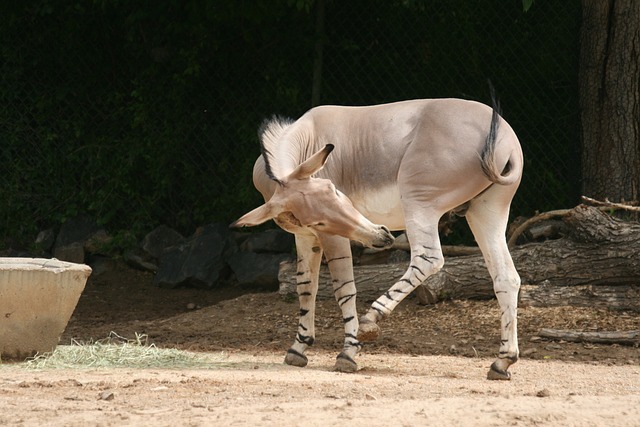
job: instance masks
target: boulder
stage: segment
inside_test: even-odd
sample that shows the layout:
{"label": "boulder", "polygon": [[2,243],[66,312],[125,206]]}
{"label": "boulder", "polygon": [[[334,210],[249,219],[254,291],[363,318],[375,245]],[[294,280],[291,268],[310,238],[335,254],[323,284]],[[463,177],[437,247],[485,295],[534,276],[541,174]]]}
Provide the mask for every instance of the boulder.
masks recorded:
{"label": "boulder", "polygon": [[49,252],[52,248],[55,242],[56,237],[53,229],[48,229],[40,232],[37,237],[35,241],[35,248],[39,251]]}
{"label": "boulder", "polygon": [[165,225],[161,225],[146,235],[141,244],[141,248],[152,257],[158,259],[161,257],[163,252],[166,248],[179,245],[185,242],[185,237],[180,233]]}
{"label": "boulder", "polygon": [[87,254],[92,254],[107,255],[106,250],[109,246],[113,238],[103,229],[99,229],[90,235],[84,242],[84,249]]}
{"label": "boulder", "polygon": [[158,265],[165,249],[175,247],[186,242],[184,235],[165,225],[160,225],[146,235],[138,248],[130,249],[124,252],[123,258],[127,264],[134,268],[145,271],[157,272],[159,269]]}
{"label": "boulder", "polygon": [[200,287],[213,287],[219,280],[227,277],[228,269],[224,260],[227,255],[236,250],[235,243],[226,224],[216,223],[199,228],[193,236],[183,243],[165,249],[161,255],[159,261],[158,270],[154,279],[155,283],[162,287],[176,287],[182,285],[190,285]]}
{"label": "boulder", "polygon": [[60,260],[77,263],[83,263],[85,259],[85,251],[90,252],[94,251],[99,252],[100,245],[108,242],[109,238],[106,232],[98,226],[94,220],[86,216],[82,215],[68,220],[62,225],[54,244],[53,251],[53,256]]}
{"label": "boulder", "polygon": [[257,287],[266,290],[278,290],[279,283],[278,278],[279,267],[281,262],[293,260],[293,256],[286,254],[263,253],[247,252],[238,252],[229,256],[227,260],[236,277],[239,284],[246,287]]}
{"label": "boulder", "polygon": [[101,229],[94,220],[86,216],[82,215],[65,221],[61,227],[55,242],[55,247],[70,245],[68,244],[79,242],[84,242],[90,239],[95,233]]}
{"label": "boulder", "polygon": [[150,260],[146,253],[142,254],[142,250],[138,249],[134,249],[132,250],[126,250],[123,254],[123,260],[130,266],[136,269],[144,271],[157,272],[158,268],[157,262]]}
{"label": "boulder", "polygon": [[53,257],[59,260],[74,263],[80,264],[84,263],[85,257],[84,247],[83,242],[73,242],[62,246],[55,246],[53,253]]}
{"label": "boulder", "polygon": [[287,232],[281,229],[272,229],[259,233],[253,233],[247,236],[240,245],[240,249],[245,252],[266,253],[291,253],[295,242],[293,234]]}
{"label": "boulder", "polygon": [[101,255],[95,255],[88,257],[88,265],[91,267],[93,276],[98,276],[103,274],[107,272],[114,271],[117,267],[117,261],[110,257]]}

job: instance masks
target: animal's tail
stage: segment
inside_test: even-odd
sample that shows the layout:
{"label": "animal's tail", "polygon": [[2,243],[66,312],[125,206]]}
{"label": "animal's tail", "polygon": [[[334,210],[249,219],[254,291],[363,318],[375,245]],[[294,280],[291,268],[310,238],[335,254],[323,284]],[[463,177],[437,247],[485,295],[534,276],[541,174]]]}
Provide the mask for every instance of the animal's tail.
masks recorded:
{"label": "animal's tail", "polygon": [[496,184],[505,185],[509,185],[517,182],[520,177],[522,168],[522,160],[518,152],[512,151],[505,167],[501,169],[496,164],[495,150],[500,121],[500,105],[495,95],[495,91],[492,84],[489,81],[493,110],[489,133],[486,139],[485,144],[481,153],[481,167],[483,172],[489,180]]}

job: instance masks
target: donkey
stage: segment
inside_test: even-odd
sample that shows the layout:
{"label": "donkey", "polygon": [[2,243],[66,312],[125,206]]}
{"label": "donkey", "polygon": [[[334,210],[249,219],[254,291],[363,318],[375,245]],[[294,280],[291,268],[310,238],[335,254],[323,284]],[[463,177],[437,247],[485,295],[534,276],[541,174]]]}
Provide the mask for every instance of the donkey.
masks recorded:
{"label": "donkey", "polygon": [[[314,320],[319,268],[324,253],[331,275],[334,294],[343,314],[345,336],[344,345],[336,360],[335,371],[356,372],[355,357],[363,342],[375,340],[380,333],[379,322],[428,277],[440,270],[444,262],[438,234],[438,222],[443,214],[453,210],[466,218],[485,259],[501,311],[501,338],[499,352],[488,373],[488,379],[510,379],[509,366],[518,360],[517,321],[517,302],[520,280],[507,247],[505,235],[511,201],[520,183],[523,166],[523,155],[517,136],[498,111],[498,107],[460,99],[423,99],[363,107],[323,106],[313,108],[296,121],[274,118],[264,123],[259,132],[262,151],[253,168],[254,185],[264,197],[265,203],[232,223],[230,227],[255,226],[272,218],[281,227],[295,235],[297,254],[297,290],[300,306],[300,318],[295,341],[286,354],[285,363],[303,368],[308,362],[304,352],[315,340]],[[390,230],[405,230],[410,243],[411,259],[408,269],[401,279],[375,301],[365,315],[358,319],[350,240],[357,241],[368,247],[383,248],[391,246],[394,240]]]}

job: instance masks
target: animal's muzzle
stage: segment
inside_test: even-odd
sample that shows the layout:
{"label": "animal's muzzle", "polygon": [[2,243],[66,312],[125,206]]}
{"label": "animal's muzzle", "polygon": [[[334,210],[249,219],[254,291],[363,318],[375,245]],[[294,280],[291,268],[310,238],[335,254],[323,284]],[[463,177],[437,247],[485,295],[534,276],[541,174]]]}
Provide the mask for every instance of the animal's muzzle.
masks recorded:
{"label": "animal's muzzle", "polygon": [[376,239],[372,243],[372,247],[379,249],[389,248],[394,243],[395,239],[387,227],[383,225],[380,225],[378,231],[378,235]]}

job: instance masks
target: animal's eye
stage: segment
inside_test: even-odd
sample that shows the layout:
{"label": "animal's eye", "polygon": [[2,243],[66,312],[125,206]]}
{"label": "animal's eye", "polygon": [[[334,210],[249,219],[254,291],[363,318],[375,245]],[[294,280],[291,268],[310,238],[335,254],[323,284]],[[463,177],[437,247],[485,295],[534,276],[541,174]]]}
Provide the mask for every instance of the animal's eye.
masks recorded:
{"label": "animal's eye", "polygon": [[315,224],[315,226],[320,227],[324,227],[325,225],[323,222],[319,222]]}

